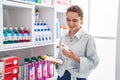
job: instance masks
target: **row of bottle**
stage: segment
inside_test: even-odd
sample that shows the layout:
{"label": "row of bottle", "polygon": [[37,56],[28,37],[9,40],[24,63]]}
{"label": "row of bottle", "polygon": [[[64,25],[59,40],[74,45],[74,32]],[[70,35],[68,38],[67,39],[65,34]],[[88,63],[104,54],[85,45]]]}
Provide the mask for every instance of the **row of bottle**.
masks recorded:
{"label": "row of bottle", "polygon": [[30,31],[28,27],[19,27],[21,28],[13,27],[3,27],[3,44],[8,44],[15,43],[26,42],[30,42],[31,39],[31,35]]}
{"label": "row of bottle", "polygon": [[35,39],[35,43],[40,43],[51,42],[52,40],[52,32],[50,28],[48,28],[46,23],[41,23],[43,22],[39,23],[35,23],[34,26]]}
{"label": "row of bottle", "polygon": [[19,75],[19,80],[45,80],[49,78],[52,78],[54,75],[54,64],[47,60],[42,59],[41,56],[39,56],[37,57],[26,58],[24,59],[25,63],[22,65],[20,65],[19,70],[19,74],[18,77]]}

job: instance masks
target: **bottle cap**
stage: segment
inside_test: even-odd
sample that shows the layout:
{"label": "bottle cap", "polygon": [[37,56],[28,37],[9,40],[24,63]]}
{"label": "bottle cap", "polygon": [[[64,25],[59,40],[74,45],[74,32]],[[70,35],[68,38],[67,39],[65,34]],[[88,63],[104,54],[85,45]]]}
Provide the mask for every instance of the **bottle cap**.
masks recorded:
{"label": "bottle cap", "polygon": [[41,55],[41,59],[44,59],[48,56],[45,55]]}
{"label": "bottle cap", "polygon": [[36,60],[36,57],[31,57],[32,60]]}
{"label": "bottle cap", "polygon": [[29,62],[29,58],[24,58],[25,63],[26,62]]}

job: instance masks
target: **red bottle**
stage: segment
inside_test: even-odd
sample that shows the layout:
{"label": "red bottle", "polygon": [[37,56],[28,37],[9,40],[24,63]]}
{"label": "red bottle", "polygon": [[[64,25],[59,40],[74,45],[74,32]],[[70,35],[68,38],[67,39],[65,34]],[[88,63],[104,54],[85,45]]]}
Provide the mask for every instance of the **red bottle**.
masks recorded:
{"label": "red bottle", "polygon": [[19,42],[25,42],[25,34],[24,36],[25,33],[23,29],[24,29],[24,27],[20,27],[18,30],[20,35],[19,38]]}
{"label": "red bottle", "polygon": [[23,31],[24,31],[25,41],[26,42],[30,42],[31,40],[31,36],[30,31],[28,27],[25,27]]}

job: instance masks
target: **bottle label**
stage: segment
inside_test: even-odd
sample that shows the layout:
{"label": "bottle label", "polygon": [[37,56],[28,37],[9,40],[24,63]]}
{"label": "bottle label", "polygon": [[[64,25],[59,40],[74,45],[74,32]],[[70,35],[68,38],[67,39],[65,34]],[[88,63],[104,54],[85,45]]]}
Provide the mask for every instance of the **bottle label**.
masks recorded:
{"label": "bottle label", "polygon": [[43,68],[43,73],[44,77],[47,77],[47,63],[46,61],[43,65],[44,69]]}
{"label": "bottle label", "polygon": [[7,41],[8,39],[8,38],[7,34],[4,34],[3,41]]}
{"label": "bottle label", "polygon": [[9,33],[8,36],[8,40],[14,40],[14,34]]}
{"label": "bottle label", "polygon": [[50,75],[53,76],[54,76],[54,66],[51,62],[50,64]]}
{"label": "bottle label", "polygon": [[43,65],[39,64],[38,69],[38,77],[39,79],[42,78],[42,66]]}
{"label": "bottle label", "polygon": [[25,40],[25,37],[23,33],[21,34],[20,35],[19,39],[21,40]]}

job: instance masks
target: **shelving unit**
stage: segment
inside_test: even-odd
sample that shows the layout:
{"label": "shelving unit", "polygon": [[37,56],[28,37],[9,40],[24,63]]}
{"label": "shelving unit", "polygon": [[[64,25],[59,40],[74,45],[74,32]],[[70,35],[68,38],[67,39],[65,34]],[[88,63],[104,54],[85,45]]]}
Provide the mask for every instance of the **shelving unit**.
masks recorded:
{"label": "shelving unit", "polygon": [[[62,20],[65,19],[65,11],[67,7],[66,5],[65,9],[62,5],[60,10],[55,4],[55,0],[51,0],[53,1],[52,4],[54,5],[45,5],[36,3],[17,0],[1,0],[0,5],[0,35],[0,56],[8,55],[17,56],[18,56],[19,60],[19,65],[24,63],[24,58],[28,58],[35,56],[39,56],[44,54],[46,55],[55,56],[56,52],[56,17],[58,17],[59,18],[61,23],[64,25],[66,20]],[[29,42],[16,43],[8,44],[3,44],[3,28],[6,27],[18,27],[16,28],[23,27],[29,27],[31,35],[30,34],[31,41]],[[35,11],[36,7],[38,9],[40,14],[40,18],[41,18],[43,22],[47,23],[47,27],[51,29],[52,33],[52,40],[51,42],[41,43],[35,43],[35,35],[34,28],[35,18],[34,13],[35,15]],[[50,78],[49,80],[54,80],[54,78]]]}
{"label": "shelving unit", "polygon": [[[34,19],[33,18],[34,10],[34,6],[32,5],[30,5],[18,3],[7,1],[2,1],[1,8],[1,21],[0,19],[1,23],[0,25],[1,29],[1,32],[0,30],[1,35],[0,42],[1,46],[0,50],[1,52],[4,51],[10,50],[14,50],[14,48],[16,49],[29,48],[32,44],[32,40],[31,41],[31,42],[22,43],[8,44],[3,44],[3,27],[18,27],[18,28],[22,26],[22,27],[26,27],[26,26],[30,28],[30,32],[32,33],[33,24],[32,24]],[[32,36],[31,34],[31,40],[32,38]],[[24,14],[25,13],[27,14]]]}
{"label": "shelving unit", "polygon": [[[55,15],[56,17],[55,8],[52,6],[45,6],[35,3],[31,3],[22,1],[18,2],[14,0],[15,1],[6,1],[2,0],[0,4],[0,18],[1,16],[0,25],[1,29],[0,30],[0,56],[5,55],[14,55],[19,57],[19,59],[20,63],[18,64],[22,64],[25,57],[38,56],[42,54],[45,54],[54,56],[55,52],[55,48],[54,50],[55,44],[55,36],[54,38],[55,34]],[[3,44],[3,27],[10,27],[8,26],[13,27],[26,27],[26,26],[30,28],[31,36],[31,41],[29,42],[18,43],[10,44]],[[48,27],[52,30],[52,34],[53,38],[52,42],[44,43],[35,44],[34,26],[35,20],[34,18],[35,8],[38,8],[40,12],[40,18],[45,22],[46,22]]]}

